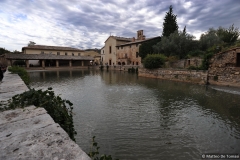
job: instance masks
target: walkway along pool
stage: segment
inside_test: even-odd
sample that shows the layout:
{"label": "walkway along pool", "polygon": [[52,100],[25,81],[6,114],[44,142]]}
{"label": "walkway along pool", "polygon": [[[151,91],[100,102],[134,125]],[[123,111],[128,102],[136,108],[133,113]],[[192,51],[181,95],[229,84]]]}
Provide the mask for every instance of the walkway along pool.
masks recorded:
{"label": "walkway along pool", "polygon": [[201,154],[212,153],[239,153],[240,149],[240,92],[229,93],[214,89],[210,86],[199,85],[139,77],[135,74],[130,74],[126,72],[115,71],[83,70],[71,70],[67,71],[63,71],[29,72],[31,79],[30,87],[46,89],[51,86],[55,92],[65,99],[69,99],[74,105],[74,121],[77,132],[76,141],[86,153],[90,150],[92,136],[96,136],[96,140],[101,148],[99,153],[111,154],[112,156],[121,160],[129,160],[136,159],[140,160],[179,159],[201,159]]}

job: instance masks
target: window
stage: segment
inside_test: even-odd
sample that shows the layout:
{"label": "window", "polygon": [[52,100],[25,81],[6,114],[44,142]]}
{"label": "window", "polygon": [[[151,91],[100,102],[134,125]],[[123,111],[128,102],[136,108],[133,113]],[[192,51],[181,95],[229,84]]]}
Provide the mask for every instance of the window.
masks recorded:
{"label": "window", "polygon": [[125,58],[127,58],[127,53],[125,53]]}
{"label": "window", "polygon": [[116,48],[119,50],[119,47]]}
{"label": "window", "polygon": [[109,46],[109,52],[111,55],[111,46]]}
{"label": "window", "polygon": [[136,62],[136,65],[138,65],[138,62]]}
{"label": "window", "polygon": [[80,53],[78,53],[78,56],[80,56]]}
{"label": "window", "polygon": [[136,47],[138,47],[138,44],[136,44]]}
{"label": "window", "polygon": [[57,52],[57,55],[60,55],[60,52]]}
{"label": "window", "polygon": [[236,67],[240,67],[240,53],[237,53],[237,58]]}
{"label": "window", "polygon": [[65,54],[66,55],[68,55],[66,51]]}
{"label": "window", "polygon": [[129,47],[131,48],[131,44]]}
{"label": "window", "polygon": [[134,66],[134,61],[133,64]]}
{"label": "window", "polygon": [[123,46],[121,46],[121,49],[123,49]]}
{"label": "window", "polygon": [[41,54],[44,54],[44,51],[41,51]]}
{"label": "window", "polygon": [[74,53],[72,53],[72,56],[74,56]]}
{"label": "window", "polygon": [[139,54],[140,53],[136,52],[136,58],[138,58]]}

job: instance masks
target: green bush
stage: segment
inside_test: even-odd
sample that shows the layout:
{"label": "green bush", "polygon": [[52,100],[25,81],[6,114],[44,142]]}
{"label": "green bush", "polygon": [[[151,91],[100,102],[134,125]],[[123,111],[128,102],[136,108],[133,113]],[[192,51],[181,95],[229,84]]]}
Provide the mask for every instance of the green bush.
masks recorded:
{"label": "green bush", "polygon": [[202,64],[200,68],[203,70],[208,70],[209,66],[209,62],[211,58],[212,58],[214,54],[212,53],[207,53],[209,54],[205,54],[203,59]]}
{"label": "green bush", "polygon": [[144,67],[148,69],[161,68],[165,62],[166,61],[166,57],[164,55],[160,54],[148,54],[144,60],[143,63],[144,61]]}
{"label": "green bush", "polygon": [[195,50],[188,52],[187,58],[189,58],[199,56],[203,56],[204,52],[200,50]]}
{"label": "green bush", "polygon": [[67,133],[72,140],[75,141],[74,137],[76,133],[73,123],[72,111],[73,107],[72,106],[73,104],[68,100],[62,100],[61,97],[55,95],[51,88],[47,88],[49,89],[45,91],[32,89],[21,94],[16,95],[12,97],[9,102],[9,107],[5,109],[9,109],[22,108],[29,106],[30,105],[34,105],[37,107],[43,107],[53,119],[53,120],[61,126]]}
{"label": "green bush", "polygon": [[28,84],[29,86],[30,80],[30,78],[27,72],[24,68],[15,66],[11,67],[9,67],[8,70],[12,73],[18,74],[27,86]]}

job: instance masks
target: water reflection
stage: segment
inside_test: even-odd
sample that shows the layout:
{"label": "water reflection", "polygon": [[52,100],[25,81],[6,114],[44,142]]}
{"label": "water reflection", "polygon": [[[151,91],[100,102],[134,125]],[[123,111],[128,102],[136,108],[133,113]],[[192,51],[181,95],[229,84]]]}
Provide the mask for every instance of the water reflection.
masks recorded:
{"label": "water reflection", "polygon": [[95,135],[101,147],[100,151],[118,158],[122,160],[129,159],[200,159],[202,153],[238,153],[240,149],[240,128],[239,111],[240,105],[239,103],[240,95],[227,93],[213,89],[207,86],[196,85],[139,77],[135,74],[130,74],[126,72],[113,71],[111,72],[92,70],[73,70],[71,71],[39,72],[34,72],[30,73],[32,82],[30,86],[38,88],[45,88],[52,86],[56,93],[61,94],[62,97],[68,99],[74,103],[74,121],[78,134],[76,138],[78,143],[86,152],[89,150],[91,137]]}

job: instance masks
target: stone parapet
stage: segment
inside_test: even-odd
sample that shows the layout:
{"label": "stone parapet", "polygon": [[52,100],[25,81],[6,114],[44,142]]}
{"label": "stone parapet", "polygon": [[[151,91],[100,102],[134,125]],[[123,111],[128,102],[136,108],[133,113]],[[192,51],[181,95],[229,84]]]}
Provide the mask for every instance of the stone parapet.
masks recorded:
{"label": "stone parapet", "polygon": [[[29,107],[1,112],[0,113],[0,159],[9,160],[23,160],[28,159],[41,160],[39,159],[54,160],[68,159],[75,160],[92,160],[88,156],[75,142],[71,140],[67,133],[56,123],[54,121],[46,111],[44,108],[38,108],[34,106],[29,106]],[[18,75],[6,72],[3,80],[0,84],[0,99],[1,103],[6,101],[16,94],[24,93],[23,92],[29,89],[28,88],[21,79]]]}
{"label": "stone parapet", "polygon": [[138,76],[143,77],[155,78],[162,79],[171,80],[176,81],[193,83],[202,84],[207,84],[207,71],[186,70],[182,69],[167,69],[163,68],[155,69],[151,69],[151,70],[143,68],[140,68],[138,71]]}

